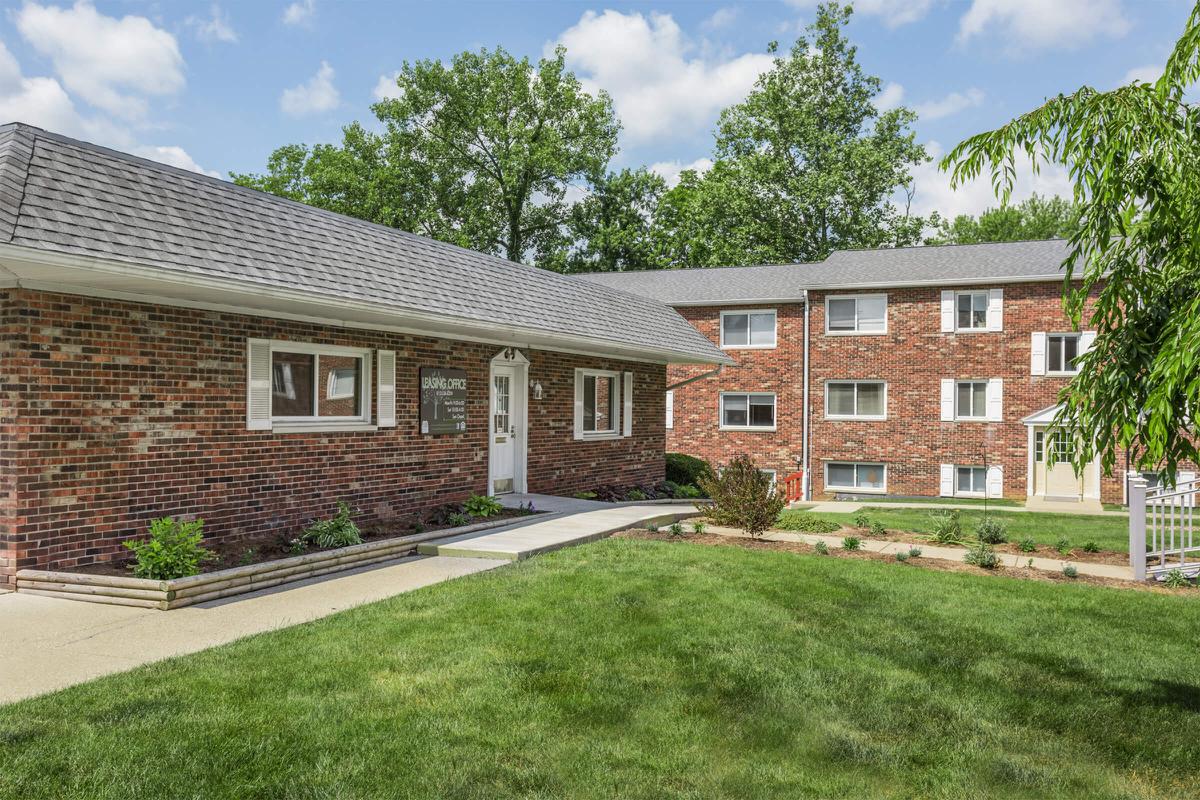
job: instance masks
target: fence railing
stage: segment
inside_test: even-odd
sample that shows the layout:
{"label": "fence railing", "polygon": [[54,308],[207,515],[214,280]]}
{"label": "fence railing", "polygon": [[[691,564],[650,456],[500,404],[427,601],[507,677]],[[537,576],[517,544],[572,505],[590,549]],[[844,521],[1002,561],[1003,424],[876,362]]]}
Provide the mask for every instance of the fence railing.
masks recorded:
{"label": "fence railing", "polygon": [[803,499],[804,491],[804,471],[798,471],[787,476],[783,480],[783,488],[785,500],[789,503],[795,502]]}
{"label": "fence railing", "polygon": [[1200,572],[1200,539],[1196,530],[1197,518],[1196,509],[1200,480],[1181,481],[1176,486],[1157,486],[1151,489],[1146,478],[1132,473],[1128,478],[1130,564],[1137,581],[1160,576],[1177,569],[1190,577]]}

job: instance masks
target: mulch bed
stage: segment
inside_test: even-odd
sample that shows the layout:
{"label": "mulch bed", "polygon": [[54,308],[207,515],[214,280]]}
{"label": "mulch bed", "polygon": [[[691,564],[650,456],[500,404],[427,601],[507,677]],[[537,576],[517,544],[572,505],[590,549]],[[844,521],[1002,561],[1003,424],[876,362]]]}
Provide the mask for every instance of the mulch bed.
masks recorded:
{"label": "mulch bed", "polygon": [[[1010,542],[993,545],[994,550],[998,553],[1026,557],[1034,557],[1054,559],[1079,563],[1089,563],[1122,566],[1127,565],[1129,560],[1128,554],[1111,551],[1102,551],[1095,553],[1088,553],[1076,547],[1064,554],[1052,547],[1039,544],[1034,551],[1027,552],[1020,549],[1015,542]],[[949,543],[945,545],[933,541],[926,535],[911,532],[888,530],[885,534],[877,535],[866,529],[843,526],[841,530],[826,534],[815,535],[853,535],[863,539],[869,538],[873,540],[910,543],[916,546],[952,546],[971,547],[975,542],[971,540],[965,540],[959,544]],[[780,531],[794,533],[810,533],[803,531]]]}
{"label": "mulch bed", "polygon": [[[298,553],[291,549],[290,542],[301,535],[303,528],[294,528],[283,532],[271,531],[224,540],[203,542],[203,546],[216,554],[217,558],[201,565],[201,574],[241,566],[262,563],[320,551],[313,545]],[[426,532],[449,529],[455,526],[442,514],[435,513],[418,528],[413,518],[359,526],[363,543]],[[131,576],[132,557],[71,568],[70,572],[118,576]],[[469,524],[529,516],[529,511],[506,508],[486,518],[472,517]]]}
{"label": "mulch bed", "polygon": [[[1059,573],[1021,567],[999,567],[993,570],[987,570],[964,563],[923,557],[911,558],[904,562],[897,562],[893,554],[852,551],[831,547],[825,557],[834,558],[883,561],[902,567],[914,567],[938,571],[967,573],[997,577],[1007,577],[1056,583],[1083,584],[1128,590],[1187,595],[1198,593],[1196,588],[1171,589],[1153,582],[1128,581],[1080,574],[1073,579]],[[740,547],[744,549],[810,554],[816,555],[813,545],[796,542],[772,541],[720,535],[687,533],[682,536],[674,536],[664,531],[654,532],[644,529],[632,528],[613,534],[614,538],[623,538],[714,546]],[[916,545],[929,543],[913,540]]]}

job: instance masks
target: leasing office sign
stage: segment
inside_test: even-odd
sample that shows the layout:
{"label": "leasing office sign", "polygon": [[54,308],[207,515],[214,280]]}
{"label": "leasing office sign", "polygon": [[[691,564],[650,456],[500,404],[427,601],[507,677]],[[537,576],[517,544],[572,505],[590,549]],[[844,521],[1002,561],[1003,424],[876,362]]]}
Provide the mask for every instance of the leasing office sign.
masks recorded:
{"label": "leasing office sign", "polygon": [[465,433],[467,418],[467,382],[466,371],[461,369],[433,368],[422,367],[420,371],[420,432],[424,434]]}

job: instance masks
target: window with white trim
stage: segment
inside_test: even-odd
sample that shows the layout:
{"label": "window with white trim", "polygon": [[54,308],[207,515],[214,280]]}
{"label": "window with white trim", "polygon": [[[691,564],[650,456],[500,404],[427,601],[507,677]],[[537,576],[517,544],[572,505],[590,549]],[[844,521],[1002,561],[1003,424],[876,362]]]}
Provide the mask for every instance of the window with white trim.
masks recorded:
{"label": "window with white trim", "polygon": [[881,420],[886,418],[886,383],[882,381],[827,381],[826,385],[826,417],[832,419],[856,419]]}
{"label": "window with white trim", "polygon": [[575,370],[575,415],[574,426],[576,439],[609,439],[632,435],[633,373],[581,368]]}
{"label": "window with white trim", "polygon": [[776,430],[776,395],[768,393],[721,393],[719,398],[720,428],[726,430]]}
{"label": "window with white trim", "polygon": [[827,462],[825,466],[825,485],[827,489],[841,489],[862,492],[872,492],[881,493],[886,491],[886,465],[881,463]]}
{"label": "window with white trim", "polygon": [[777,471],[773,469],[760,469],[759,472],[769,477],[770,482],[769,484],[769,488],[772,493],[775,491],[776,487]]}
{"label": "window with white trim", "polygon": [[1076,359],[1080,353],[1081,334],[1047,334],[1046,339],[1046,371],[1050,374],[1076,374],[1078,370]]}
{"label": "window with white trim", "polygon": [[979,466],[956,466],[955,483],[955,495],[962,496],[970,496],[975,495],[984,496],[986,492],[987,471],[985,467]]}
{"label": "window with white trim", "polygon": [[956,385],[955,408],[955,418],[962,420],[987,420],[987,381],[958,381]]}
{"label": "window with white trim", "polygon": [[887,331],[887,294],[866,294],[862,295],[830,296],[826,297],[826,334],[881,334]]}
{"label": "window with white trim", "polygon": [[248,428],[279,431],[328,430],[361,427],[371,423],[371,350],[297,342],[249,340],[248,355]]}
{"label": "window with white trim", "polygon": [[989,293],[986,289],[981,291],[968,291],[955,293],[956,331],[985,330],[989,327],[987,317],[989,301]]}
{"label": "window with white trim", "polygon": [[764,310],[762,311],[722,311],[720,315],[721,333],[720,332],[721,347],[725,349],[767,349],[776,347],[776,310]]}

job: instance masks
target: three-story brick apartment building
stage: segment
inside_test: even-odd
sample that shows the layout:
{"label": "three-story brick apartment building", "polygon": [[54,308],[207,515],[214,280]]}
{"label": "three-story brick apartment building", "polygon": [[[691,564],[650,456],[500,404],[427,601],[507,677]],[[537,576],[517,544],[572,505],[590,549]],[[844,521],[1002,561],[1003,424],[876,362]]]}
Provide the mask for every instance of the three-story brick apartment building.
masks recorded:
{"label": "three-story brick apartment building", "polygon": [[778,477],[803,472],[805,497],[839,494],[1021,498],[1033,505],[1067,503],[1093,506],[1124,501],[1123,477],[1103,475],[1095,462],[1078,476],[1067,462],[1047,464],[1047,449],[1073,447],[1070,437],[1047,437],[1060,391],[1075,372],[1074,360],[1089,348],[1094,332],[1073,329],[1062,305],[1064,241],[1045,241],[833,252],[823,263],[587,275],[587,279],[670,304],[738,363],[718,369],[669,367],[667,382],[668,448],[720,464],[743,452]]}

